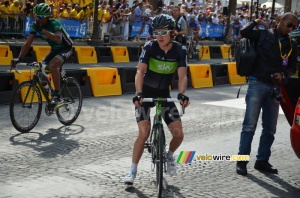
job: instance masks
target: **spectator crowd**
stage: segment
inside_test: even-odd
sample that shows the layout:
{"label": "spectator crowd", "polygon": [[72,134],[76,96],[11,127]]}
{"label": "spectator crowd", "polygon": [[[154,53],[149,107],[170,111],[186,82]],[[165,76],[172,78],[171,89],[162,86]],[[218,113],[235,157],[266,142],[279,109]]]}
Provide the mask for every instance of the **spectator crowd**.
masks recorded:
{"label": "spectator crowd", "polygon": [[[129,5],[129,0],[112,0],[111,6],[108,0],[99,0],[98,13],[97,17],[93,17],[94,9],[94,5],[93,0],[44,0],[52,9],[52,17],[59,19],[70,19],[75,20],[88,21],[91,27],[94,19],[98,21],[98,30],[99,38],[103,38],[104,33],[109,33],[114,37],[119,37],[120,40],[128,40],[131,34],[133,22],[142,22],[142,29],[146,25],[150,25],[153,17],[158,14],[162,13],[172,15],[175,7],[180,8],[180,14],[186,21],[187,26],[193,28],[198,27],[197,32],[201,33],[200,24],[226,24],[228,20],[227,12],[220,1],[214,0],[183,0],[176,5],[171,0],[170,4],[166,5],[163,0],[157,0],[157,9],[153,9],[153,5],[150,4],[148,0],[133,1],[133,5]],[[38,1],[32,0],[27,0],[24,5],[21,0],[0,0],[0,31],[11,31],[14,29],[19,28],[24,21],[25,16],[32,17],[32,9]],[[247,2],[236,8],[236,15],[230,16],[230,23],[234,22],[237,17],[243,26],[250,21],[250,15],[252,12],[252,19],[256,19],[256,15],[267,23],[271,27],[276,24],[280,16],[284,13],[284,9],[275,9],[274,20],[271,20],[271,8],[266,7],[259,4],[257,9],[256,1],[251,7]],[[294,12],[300,20],[299,12],[294,11]]]}

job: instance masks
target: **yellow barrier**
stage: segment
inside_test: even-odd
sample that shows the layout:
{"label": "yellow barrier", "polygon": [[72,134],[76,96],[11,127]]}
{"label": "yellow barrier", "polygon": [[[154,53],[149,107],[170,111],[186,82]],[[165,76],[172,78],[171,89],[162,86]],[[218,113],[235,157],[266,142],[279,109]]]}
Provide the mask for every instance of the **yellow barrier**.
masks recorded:
{"label": "yellow barrier", "polygon": [[213,87],[213,85],[212,72],[209,64],[189,64],[190,75],[191,77],[192,87],[194,88]]}
{"label": "yellow barrier", "polygon": [[199,47],[199,59],[201,56],[200,54],[202,54],[202,48],[203,50],[203,55],[201,59],[212,59],[210,57],[210,53],[209,46],[203,46],[203,48],[201,47]]}
{"label": "yellow barrier", "polygon": [[[32,79],[34,71],[32,70],[20,70],[21,74],[19,74],[14,71],[13,71],[15,78],[18,82],[19,84],[25,81],[30,81],[28,80]],[[21,100],[23,101],[28,89],[26,88],[27,89],[22,89],[21,92]],[[54,86],[52,78],[52,74],[48,74],[50,79],[51,79],[51,86],[54,90]],[[37,97],[35,94],[33,102],[34,101],[35,102],[37,102]],[[46,101],[45,97],[42,95],[42,101]],[[40,93],[42,94],[42,92]]]}
{"label": "yellow barrier", "polygon": [[118,62],[130,62],[129,59],[129,57],[127,47],[121,46],[111,46],[112,56],[113,56],[113,60],[115,63]]}
{"label": "yellow barrier", "polygon": [[236,62],[227,62],[223,64],[227,64],[228,67],[228,71],[229,83],[233,85],[236,84],[242,84],[246,83],[246,77],[242,77],[237,74]]}
{"label": "yellow barrier", "polygon": [[87,70],[88,76],[90,76],[91,87],[93,95],[94,96],[105,96],[116,95],[120,95],[122,94],[121,83],[117,68],[109,68],[103,67],[101,68],[81,68]]}
{"label": "yellow barrier", "polygon": [[221,46],[220,46],[223,59],[228,59],[229,57],[229,55],[230,45],[223,45]]}
{"label": "yellow barrier", "polygon": [[33,46],[33,50],[34,50],[36,54],[36,58],[37,60],[35,61],[39,62],[43,61],[46,56],[50,53],[51,49],[51,47],[49,46]]}
{"label": "yellow barrier", "polygon": [[78,63],[81,64],[98,63],[97,56],[97,54],[95,48],[91,46],[76,46],[74,47],[77,54],[78,59]]}
{"label": "yellow barrier", "polygon": [[11,50],[10,51],[9,45],[0,45],[0,65],[10,65],[11,61],[13,58],[13,56]]}

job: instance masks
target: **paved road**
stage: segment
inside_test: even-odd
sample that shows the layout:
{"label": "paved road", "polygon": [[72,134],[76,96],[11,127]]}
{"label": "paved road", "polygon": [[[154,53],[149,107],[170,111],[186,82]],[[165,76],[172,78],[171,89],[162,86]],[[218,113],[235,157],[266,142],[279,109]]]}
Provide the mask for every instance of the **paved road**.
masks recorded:
{"label": "paved road", "polygon": [[[62,126],[54,116],[48,117],[43,113],[38,125],[28,134],[20,134],[12,127],[9,117],[9,105],[0,105],[0,154],[0,197],[32,198],[69,197],[73,198],[86,197],[155,197],[154,172],[151,171],[150,154],[145,152],[138,167],[138,174],[133,188],[125,186],[122,181],[124,174],[128,171],[131,161],[132,148],[137,132],[133,107],[131,103],[132,93],[119,96],[90,98],[84,98],[82,112],[74,125],[67,127]],[[235,174],[235,162],[229,161],[194,161],[190,164],[178,164],[178,175],[173,177],[166,175],[164,179],[165,188],[164,197],[272,197],[299,197],[300,174],[299,161],[291,148],[289,136],[289,126],[284,116],[280,113],[278,125],[278,131],[272,151],[271,163],[280,170],[278,175],[264,175],[253,168],[262,124],[258,124],[257,133],[253,141],[251,160],[248,166],[249,175],[245,177]],[[225,155],[233,155],[237,153],[240,133],[245,107],[243,99],[235,99],[239,86],[224,85],[211,88],[195,89],[188,89],[187,94],[191,99],[191,105],[186,111],[186,115],[182,118],[185,134],[185,140],[175,154],[178,155],[180,151],[195,151],[199,155],[206,154],[217,155],[221,153]],[[246,85],[241,90],[241,98],[245,97]],[[173,97],[177,95],[176,91],[172,91]],[[170,136],[167,132],[167,139],[170,140]]]}

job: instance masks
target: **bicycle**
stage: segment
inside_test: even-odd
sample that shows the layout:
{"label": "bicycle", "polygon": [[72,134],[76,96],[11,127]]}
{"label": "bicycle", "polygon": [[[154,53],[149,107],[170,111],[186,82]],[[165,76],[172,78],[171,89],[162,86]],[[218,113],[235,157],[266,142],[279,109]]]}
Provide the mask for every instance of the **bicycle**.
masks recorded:
{"label": "bicycle", "polygon": [[193,36],[188,36],[187,39],[187,47],[188,55],[187,59],[188,57],[188,62],[189,62],[191,58],[196,60],[197,61],[201,60],[203,56],[203,50],[204,52],[203,48],[204,48],[202,43],[198,42],[198,44],[193,38]]}
{"label": "bicycle", "polygon": [[47,91],[42,84],[40,77],[42,75],[46,76],[45,67],[42,63],[33,62],[31,63],[19,63],[15,68],[16,73],[21,74],[21,72],[17,70],[17,66],[24,65],[30,67],[30,75],[33,69],[34,72],[31,78],[27,81],[22,82],[14,91],[10,104],[10,118],[13,125],[18,132],[25,133],[31,131],[35,127],[39,120],[41,115],[42,107],[42,94],[46,101],[45,108],[45,112],[47,116],[51,116],[55,112],[59,121],[66,126],[70,125],[75,122],[79,115],[81,110],[82,104],[82,93],[80,87],[80,85],[76,79],[72,77],[67,77],[60,66],[61,80],[61,87],[59,91],[61,98],[62,102],[56,105],[51,104],[52,98],[51,94],[53,90],[50,83]]}
{"label": "bicycle", "polygon": [[236,53],[238,49],[239,45],[239,38],[227,38],[227,43],[230,44],[230,48],[228,50],[228,58],[229,62],[235,62],[236,60]]}
{"label": "bicycle", "polygon": [[[153,120],[153,124],[150,136],[146,143],[145,144],[144,148],[147,148],[149,153],[151,153],[151,157],[153,166],[153,172],[156,167],[156,183],[157,193],[158,197],[161,197],[162,193],[163,185],[163,172],[167,172],[166,165],[167,160],[166,157],[166,143],[164,131],[162,121],[162,103],[167,102],[173,102],[178,101],[178,99],[172,98],[143,98],[143,102],[154,102],[156,107],[156,112]],[[185,112],[183,111],[179,112],[180,116]]]}

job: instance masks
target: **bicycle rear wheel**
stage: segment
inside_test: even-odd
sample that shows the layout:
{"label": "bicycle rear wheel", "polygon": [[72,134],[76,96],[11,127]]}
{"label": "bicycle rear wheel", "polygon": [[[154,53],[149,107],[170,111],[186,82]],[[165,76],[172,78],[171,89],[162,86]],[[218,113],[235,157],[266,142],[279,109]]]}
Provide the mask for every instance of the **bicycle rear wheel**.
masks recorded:
{"label": "bicycle rear wheel", "polygon": [[204,47],[202,43],[198,43],[199,46],[197,52],[198,53],[196,57],[196,60],[201,60],[203,56],[204,52]]}
{"label": "bicycle rear wheel", "polygon": [[233,45],[231,45],[228,51],[228,56],[229,62],[234,62],[235,60],[235,46]]}
{"label": "bicycle rear wheel", "polygon": [[20,84],[14,92],[10,103],[10,118],[12,123],[16,130],[20,131],[18,132],[24,133],[28,132],[34,128],[39,120],[41,115],[42,107],[42,98],[41,93],[37,86],[35,85],[33,81],[25,81]]}
{"label": "bicycle rear wheel", "polygon": [[158,197],[161,197],[162,193],[163,185],[163,181],[164,157],[164,140],[163,133],[164,135],[163,127],[160,123],[157,128],[158,129],[157,132],[158,132],[157,137],[157,150],[156,172],[156,181],[157,193]]}
{"label": "bicycle rear wheel", "polygon": [[62,103],[58,105],[57,104],[56,113],[57,117],[59,121],[63,124],[67,126],[73,124],[71,123],[75,122],[79,115],[81,110],[82,104],[82,94],[79,83],[76,79],[72,77],[69,77],[64,80],[63,81],[61,87],[61,97]]}

